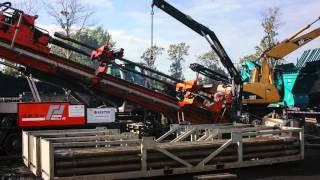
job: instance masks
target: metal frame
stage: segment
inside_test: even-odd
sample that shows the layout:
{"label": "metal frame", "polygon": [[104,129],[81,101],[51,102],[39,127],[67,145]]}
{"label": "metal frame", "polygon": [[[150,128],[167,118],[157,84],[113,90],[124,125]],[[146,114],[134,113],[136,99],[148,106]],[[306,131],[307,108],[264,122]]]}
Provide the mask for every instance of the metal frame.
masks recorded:
{"label": "metal frame", "polygon": [[39,92],[35,83],[35,81],[32,77],[32,74],[28,75],[30,76],[25,76],[26,78],[31,91],[35,102],[42,102],[41,98],[39,94]]}
{"label": "metal frame", "polygon": [[[174,141],[166,143],[157,143],[163,139],[162,137],[157,140],[151,137],[146,137],[141,140],[108,141],[106,141],[102,145],[119,144],[129,146],[140,146],[141,158],[141,170],[135,171],[130,171],[115,173],[88,175],[68,177],[55,177],[54,162],[54,149],[61,146],[47,139],[41,139],[41,161],[43,164],[41,171],[42,178],[46,180],[51,179],[99,179],[113,179],[130,178],[149,177],[176,174],[192,173],[216,170],[222,168],[218,164],[212,165],[207,164],[210,160],[218,155],[232,144],[237,144],[237,161],[233,162],[222,163],[223,169],[237,168],[253,166],[264,165],[300,160],[304,159],[304,129],[288,127],[282,127],[276,130],[265,127],[256,127],[258,128],[242,126],[242,127],[229,125],[217,127],[216,125],[174,125],[168,134],[182,129],[180,136]],[[243,142],[244,138],[279,135],[280,136],[291,137],[293,133],[299,133],[299,144],[300,148],[298,154],[278,157],[260,159],[246,160],[243,159]],[[195,136],[194,132],[200,129],[205,129],[206,126],[209,129],[214,127],[219,130],[207,136],[207,138],[203,138],[204,136],[197,138],[191,138],[185,142],[190,144],[191,139],[194,141],[206,141],[208,137],[211,136],[219,139],[219,134],[223,133],[227,133],[231,134],[231,138],[225,140],[223,144],[218,149],[214,150],[206,157],[202,159],[200,163],[193,165],[173,154],[165,149],[165,145],[169,143],[170,144],[175,142],[184,143],[183,140],[189,137]],[[183,165],[183,167],[167,169],[164,167],[161,169],[148,169],[148,151],[150,150],[157,151],[167,156]],[[184,129],[189,129],[188,131],[184,131]],[[197,146],[196,142],[194,145]]]}
{"label": "metal frame", "polygon": [[[41,167],[40,156],[41,154],[40,139],[49,139],[53,142],[57,142],[57,147],[62,146],[71,146],[77,143],[80,148],[82,144],[90,141],[95,142],[94,146],[99,145],[99,141],[111,140],[128,139],[139,138],[132,134],[120,134],[120,131],[117,129],[112,129],[98,128],[96,129],[80,129],[58,130],[51,130],[29,131],[23,131],[22,134],[22,158],[24,163],[35,175],[40,176],[41,174]],[[85,145],[89,146],[88,143]]]}
{"label": "metal frame", "polygon": [[175,138],[169,141],[172,142],[179,142],[183,141],[187,139],[189,141],[209,141],[214,139],[215,138],[221,138],[222,133],[223,134],[230,133],[238,129],[241,129],[244,133],[244,131],[261,130],[273,129],[273,127],[262,126],[258,126],[254,127],[252,125],[244,124],[215,124],[185,125],[174,124],[170,125],[170,130],[157,139],[156,142],[162,142],[168,137],[173,134],[176,134],[176,138]]}
{"label": "metal frame", "polygon": [[[7,6],[2,4],[2,6],[4,6],[11,10],[12,10],[17,13],[19,13],[19,17],[17,25],[12,25],[7,23],[1,22],[1,24],[2,24],[16,28],[15,29],[15,30],[12,41],[10,46],[12,47],[10,48],[13,48],[15,43],[16,38],[20,27],[21,25],[23,13],[23,11],[10,7],[12,6]],[[13,16],[14,14],[13,12],[1,11],[2,14],[7,14],[5,15]]]}

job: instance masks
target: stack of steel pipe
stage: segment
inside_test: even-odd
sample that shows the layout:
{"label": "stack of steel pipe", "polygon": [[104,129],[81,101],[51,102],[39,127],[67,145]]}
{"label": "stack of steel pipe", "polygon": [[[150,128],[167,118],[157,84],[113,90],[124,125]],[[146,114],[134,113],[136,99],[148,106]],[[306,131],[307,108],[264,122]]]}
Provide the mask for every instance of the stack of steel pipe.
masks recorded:
{"label": "stack of steel pipe", "polygon": [[[55,167],[55,172],[56,176],[61,177],[78,175],[82,175],[136,171],[141,170],[141,159],[142,155],[140,146],[121,146],[117,147],[65,148],[66,149],[60,148],[54,151]],[[294,137],[266,136],[267,137],[244,138],[243,141],[243,160],[248,161],[267,158],[289,156],[298,154],[300,151],[300,147],[298,139]],[[193,165],[196,165],[213,152],[223,145],[227,140],[215,140],[207,142],[188,142],[166,143],[161,143],[157,144],[158,147],[167,151]],[[183,167],[185,166],[162,153],[153,149],[149,149],[147,152],[147,170]],[[226,148],[206,164],[211,165],[217,165],[232,162],[237,162],[238,158],[237,144],[233,143]]]}

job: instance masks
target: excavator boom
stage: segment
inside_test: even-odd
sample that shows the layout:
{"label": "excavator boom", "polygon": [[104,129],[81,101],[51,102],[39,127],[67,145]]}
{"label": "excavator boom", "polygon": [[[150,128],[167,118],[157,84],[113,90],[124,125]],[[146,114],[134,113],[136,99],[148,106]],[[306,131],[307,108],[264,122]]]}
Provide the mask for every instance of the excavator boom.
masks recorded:
{"label": "excavator boom", "polygon": [[310,24],[307,25],[296,33],[287,39],[286,39],[278,44],[270,50],[265,53],[267,57],[270,57],[276,59],[281,59],[287,55],[294,51],[313,40],[320,36],[320,28],[317,28],[309,32],[302,35],[299,35],[303,32],[308,29],[315,23],[320,20],[320,16],[319,18]]}
{"label": "excavator boom", "polygon": [[317,28],[307,33],[302,34],[320,19],[320,16],[318,19],[307,25],[298,31],[269,50],[265,52],[259,60],[261,65],[254,68],[251,73],[252,77],[250,82],[244,84],[243,89],[243,103],[250,106],[254,109],[256,106],[260,105],[264,107],[268,106],[269,104],[276,103],[282,101],[284,94],[284,88],[282,75],[281,70],[272,67],[270,64],[271,61],[276,61],[283,58],[287,55],[320,36],[320,28]]}
{"label": "excavator boom", "polygon": [[269,57],[271,57],[275,59],[281,59],[289,54],[294,51],[313,40],[320,36],[320,28],[318,28],[314,30],[301,36],[300,36],[289,41],[281,42],[281,43],[277,45],[265,54]]}

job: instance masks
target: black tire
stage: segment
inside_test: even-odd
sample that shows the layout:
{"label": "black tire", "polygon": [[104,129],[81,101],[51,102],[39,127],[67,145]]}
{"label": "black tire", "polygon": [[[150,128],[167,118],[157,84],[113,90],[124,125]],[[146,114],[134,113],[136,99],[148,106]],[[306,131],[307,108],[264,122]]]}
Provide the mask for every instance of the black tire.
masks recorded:
{"label": "black tire", "polygon": [[1,123],[1,127],[16,127],[17,125],[17,116],[15,115],[9,114],[11,115],[5,115],[2,119]]}
{"label": "black tire", "polygon": [[3,147],[6,154],[11,155],[20,155],[22,151],[22,142],[21,133],[17,132],[14,132],[9,134],[4,141],[4,143]]}

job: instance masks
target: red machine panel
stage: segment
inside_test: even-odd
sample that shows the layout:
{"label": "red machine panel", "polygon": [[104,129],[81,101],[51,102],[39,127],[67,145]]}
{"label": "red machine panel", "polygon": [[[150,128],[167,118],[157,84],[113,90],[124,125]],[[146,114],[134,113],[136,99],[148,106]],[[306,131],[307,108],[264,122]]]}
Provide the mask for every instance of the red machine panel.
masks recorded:
{"label": "red machine panel", "polygon": [[22,103],[18,104],[18,121],[19,127],[29,127],[52,126],[60,126],[81,125],[85,125],[85,109],[84,105],[71,105],[68,103],[59,103],[53,102],[55,103]]}

